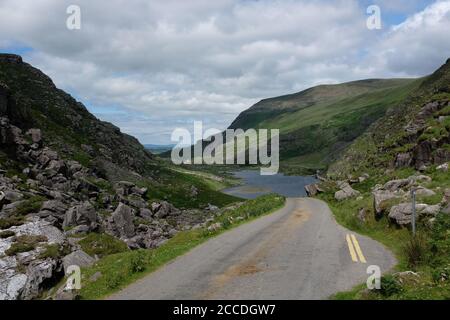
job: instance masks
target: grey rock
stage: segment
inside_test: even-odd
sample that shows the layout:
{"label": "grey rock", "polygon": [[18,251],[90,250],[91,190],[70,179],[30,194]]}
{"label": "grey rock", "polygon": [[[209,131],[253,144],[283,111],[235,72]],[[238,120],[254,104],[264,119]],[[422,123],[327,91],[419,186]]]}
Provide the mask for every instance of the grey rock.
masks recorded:
{"label": "grey rock", "polygon": [[112,217],[115,227],[120,237],[125,238],[132,238],[135,234],[135,230],[133,220],[134,217],[133,210],[128,206],[123,203],[120,203],[115,211],[113,212]]}
{"label": "grey rock", "polygon": [[30,136],[32,141],[32,142],[37,144],[41,143],[42,139],[42,134],[40,129],[36,129],[32,128],[34,129],[29,129],[26,133],[26,135]]}
{"label": "grey rock", "polygon": [[356,197],[360,195],[360,192],[356,190],[355,190],[346,182],[342,183],[340,183],[339,186],[342,189],[338,191],[336,191],[334,196],[336,200],[341,201],[349,198]]}
{"label": "grey rock", "polygon": [[[412,214],[412,203],[402,203],[392,207],[390,210],[388,217],[399,226],[408,226],[411,224]],[[417,220],[421,219],[425,216],[432,217],[436,216],[440,210],[440,205],[436,205],[416,204],[416,208]]]}
{"label": "grey rock", "polygon": [[139,215],[143,218],[147,220],[152,220],[153,215],[152,211],[147,208],[143,208],[139,210]]}
{"label": "grey rock", "polygon": [[72,207],[66,212],[63,224],[63,227],[69,227],[79,225],[88,225],[93,231],[97,226],[97,215],[94,207],[87,201],[79,205]]}
{"label": "grey rock", "polygon": [[68,267],[72,265],[78,266],[81,267],[79,268],[92,266],[95,262],[95,259],[88,255],[88,254],[81,250],[77,250],[69,254],[62,259],[63,267],[65,272],[67,272]]}

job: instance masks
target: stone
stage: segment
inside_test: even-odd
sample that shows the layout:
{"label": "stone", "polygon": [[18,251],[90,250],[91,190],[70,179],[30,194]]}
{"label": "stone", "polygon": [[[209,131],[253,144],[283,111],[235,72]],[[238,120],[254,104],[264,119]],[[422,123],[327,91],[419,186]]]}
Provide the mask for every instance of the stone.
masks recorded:
{"label": "stone", "polygon": [[115,211],[113,212],[112,217],[115,227],[115,228],[121,238],[132,238],[135,234],[135,229],[133,221],[134,214],[132,209],[128,206],[123,203],[119,203],[119,204]]}
{"label": "stone", "polygon": [[356,197],[360,195],[360,192],[356,190],[355,190],[346,182],[342,183],[340,183],[339,186],[342,189],[338,191],[336,191],[334,196],[337,201],[341,201],[349,198]]}
{"label": "stone", "polygon": [[152,220],[153,216],[153,215],[152,211],[147,208],[143,208],[139,210],[139,216],[140,216],[145,219],[148,220]]}
{"label": "stone", "polygon": [[41,143],[42,139],[42,137],[41,130],[39,129],[32,128],[27,131],[26,134],[27,135],[31,137],[32,142],[37,144]]}
{"label": "stone", "polygon": [[397,168],[406,167],[410,166],[412,162],[412,158],[410,153],[401,153],[397,155],[395,162],[395,167]]}
{"label": "stone", "polygon": [[87,201],[79,205],[69,208],[65,215],[63,226],[64,228],[79,225],[88,225],[92,230],[96,228],[97,224],[97,215],[94,207]]}
{"label": "stone", "polygon": [[304,187],[307,194],[310,197],[316,196],[318,193],[322,192],[322,191],[318,185],[314,183],[312,184],[307,185]]}
{"label": "stone", "polygon": [[367,210],[365,208],[361,208],[358,212],[358,215],[357,216],[359,221],[364,222],[366,222],[367,216]]}
{"label": "stone", "polygon": [[432,196],[436,194],[435,192],[429,189],[423,187],[419,187],[417,188],[416,189],[416,195],[419,196],[426,196],[424,197]]}
{"label": "stone", "polygon": [[222,224],[218,222],[216,223],[214,223],[207,228],[208,231],[213,232],[220,230],[222,228]]}
{"label": "stone", "polygon": [[152,203],[152,208],[157,208],[154,216],[157,218],[162,219],[160,218],[165,218],[169,215],[174,215],[178,213],[180,211],[177,209],[172,205],[166,201],[161,201],[158,206],[154,206]]}
{"label": "stone", "polygon": [[436,167],[436,170],[444,172],[447,172],[449,168],[449,167],[448,163],[445,163]]}
{"label": "stone", "polygon": [[68,267],[72,265],[79,266],[80,268],[93,266],[92,265],[95,263],[95,259],[88,255],[88,254],[81,250],[77,250],[65,256],[62,260],[64,271],[67,272]]}
{"label": "stone", "polygon": [[409,187],[411,183],[411,180],[409,179],[398,179],[396,180],[392,180],[387,182],[383,187],[383,189],[393,192],[403,188]]}
{"label": "stone", "polygon": [[42,206],[39,214],[40,216],[47,215],[51,215],[64,216],[68,208],[66,204],[59,200],[49,200],[44,202]]}
{"label": "stone", "polygon": [[[409,226],[412,222],[411,223],[412,215],[412,203],[402,203],[401,204],[394,206],[391,208],[388,216],[390,220],[394,222],[400,226]],[[440,205],[436,205],[416,204],[416,219],[419,220],[425,216],[429,216],[434,217],[439,213],[440,209]]]}

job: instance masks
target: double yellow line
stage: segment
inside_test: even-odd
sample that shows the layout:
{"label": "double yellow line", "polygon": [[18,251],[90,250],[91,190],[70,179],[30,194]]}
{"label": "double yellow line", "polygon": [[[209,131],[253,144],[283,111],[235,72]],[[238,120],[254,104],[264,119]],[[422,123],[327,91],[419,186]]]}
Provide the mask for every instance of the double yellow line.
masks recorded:
{"label": "double yellow line", "polygon": [[367,262],[363,254],[359,244],[355,236],[356,235],[350,234],[352,235],[346,234],[346,239],[351,257],[353,262],[358,262],[358,258],[361,263],[367,263]]}

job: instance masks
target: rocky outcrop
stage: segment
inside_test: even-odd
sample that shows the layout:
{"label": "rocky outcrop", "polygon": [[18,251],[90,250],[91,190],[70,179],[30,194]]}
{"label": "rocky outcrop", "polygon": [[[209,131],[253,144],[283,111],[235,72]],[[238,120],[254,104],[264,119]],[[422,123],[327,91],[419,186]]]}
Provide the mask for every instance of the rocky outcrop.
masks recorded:
{"label": "rocky outcrop", "polygon": [[360,195],[360,192],[356,190],[353,189],[348,183],[349,182],[340,182],[339,181],[338,186],[340,189],[339,191],[335,192],[334,196],[336,200],[340,201],[351,198],[356,197]]}
{"label": "rocky outcrop", "polygon": [[132,209],[126,205],[121,202],[112,215],[112,219],[115,227],[115,231],[118,236],[125,239],[133,237],[135,234],[135,230],[133,221],[134,213]]}
{"label": "rocky outcrop", "polygon": [[315,196],[323,191],[317,183],[315,183],[307,185],[304,187],[306,192],[309,197],[311,197]]}
{"label": "rocky outcrop", "polygon": [[[401,204],[394,206],[391,208],[388,216],[390,220],[394,222],[400,226],[410,226],[412,222],[412,212],[413,207],[411,203],[401,203]],[[415,208],[417,216],[416,217],[417,221],[418,221],[426,217],[431,218],[435,217],[439,213],[440,209],[440,205],[436,205],[416,204]]]}

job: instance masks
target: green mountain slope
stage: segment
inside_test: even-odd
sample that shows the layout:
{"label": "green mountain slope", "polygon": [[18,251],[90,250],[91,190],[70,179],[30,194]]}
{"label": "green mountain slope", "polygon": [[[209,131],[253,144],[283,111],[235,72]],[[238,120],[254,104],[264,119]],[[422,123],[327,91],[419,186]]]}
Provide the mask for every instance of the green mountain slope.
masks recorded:
{"label": "green mountain slope", "polygon": [[420,85],[422,79],[370,79],[335,85],[323,85],[311,88],[299,93],[263,100],[240,114],[230,126],[231,129],[266,128],[280,129],[280,155],[284,171],[299,171],[323,169],[339,155],[341,151],[366,130],[368,126],[384,115],[387,108],[400,102]]}
{"label": "green mountain slope", "polygon": [[449,120],[450,110],[448,104],[450,100],[450,58],[444,65],[431,75],[425,78],[422,82],[403,102],[387,111],[386,115],[377,121],[345,151],[341,159],[330,166],[329,175],[341,177],[353,172],[372,171],[378,169],[410,167],[417,169],[434,164],[440,164],[450,160],[450,124]]}
{"label": "green mountain slope", "polygon": [[[329,179],[320,183],[322,192],[319,197],[327,201],[336,217],[337,221],[355,231],[368,235],[385,244],[396,254],[399,262],[394,273],[383,276],[381,290],[367,290],[364,284],[348,292],[335,295],[339,299],[405,299],[409,300],[438,299],[448,300],[450,296],[450,145],[450,58],[446,63],[430,76],[424,78],[419,87],[408,95],[404,101],[388,110],[385,115],[371,125],[368,130],[351,144],[337,161],[330,165],[327,174]],[[412,191],[416,194],[414,207],[412,206]],[[416,234],[411,233],[414,216]],[[342,198],[343,186],[348,190]]]}

